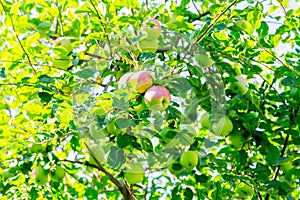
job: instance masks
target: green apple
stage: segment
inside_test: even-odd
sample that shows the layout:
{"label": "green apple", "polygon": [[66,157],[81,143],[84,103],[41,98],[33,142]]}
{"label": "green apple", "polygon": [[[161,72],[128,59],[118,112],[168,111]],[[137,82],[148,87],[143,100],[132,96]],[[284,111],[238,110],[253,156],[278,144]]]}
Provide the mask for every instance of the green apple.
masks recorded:
{"label": "green apple", "polygon": [[184,169],[183,167],[177,159],[176,161],[175,161],[172,163],[168,165],[168,168],[171,173],[175,175],[179,175],[183,170]]}
{"label": "green apple", "polygon": [[194,151],[189,150],[189,151],[184,152],[181,156],[180,159],[180,163],[187,171],[191,171],[193,168],[197,166],[198,160],[198,154]]}
{"label": "green apple", "polygon": [[169,91],[165,87],[161,86],[153,86],[147,90],[144,96],[144,99],[147,106],[150,110],[155,111],[162,111],[166,109],[169,105],[171,101],[171,97]]}
{"label": "green apple", "polygon": [[[97,165],[97,163],[93,157],[94,156],[95,156],[95,157],[99,163],[102,163],[104,160],[105,152],[103,148],[97,145],[93,145],[89,147],[91,151],[89,156],[89,163],[96,165]],[[93,153],[93,156],[92,155]]]}
{"label": "green apple", "polygon": [[29,146],[29,151],[32,153],[37,153],[44,152],[46,149],[45,145],[44,147],[42,143],[34,143]]}
{"label": "green apple", "polygon": [[105,139],[108,134],[109,134],[105,129],[101,129],[98,125],[98,122],[95,121],[91,123],[89,127],[89,131],[90,135],[93,139],[98,140]]}
{"label": "green apple", "polygon": [[158,40],[148,40],[144,39],[140,41],[139,42],[139,46],[143,53],[144,52],[150,52],[155,53],[157,51],[158,47]]}
{"label": "green apple", "polygon": [[39,166],[35,168],[33,172],[33,177],[35,177],[35,180],[36,184],[41,185],[45,185],[48,181],[48,176],[47,171],[41,166]]}
{"label": "green apple", "polygon": [[211,121],[210,118],[211,117],[210,113],[207,112],[205,113],[201,116],[200,122],[202,127],[208,129],[210,126]]}
{"label": "green apple", "polygon": [[243,137],[242,133],[238,132],[235,132],[226,137],[226,139],[225,139],[228,146],[233,148],[238,149],[242,148],[245,141]]}
{"label": "green apple", "polygon": [[153,40],[158,39],[161,33],[161,26],[159,21],[155,19],[149,19],[147,20],[146,20],[143,27],[142,28],[142,32],[145,33],[146,33],[146,39],[149,40]]}
{"label": "green apple", "polygon": [[66,56],[62,56],[64,57],[55,57],[53,61],[52,60],[52,65],[55,69],[56,68],[64,70],[67,70],[71,65],[70,58]]}
{"label": "green apple", "polygon": [[196,63],[201,67],[206,68],[211,66],[215,63],[214,62],[207,53],[197,53],[195,56]]}
{"label": "green apple", "polygon": [[230,120],[228,116],[227,116],[220,118],[218,122],[214,122],[212,126],[212,130],[214,134],[223,136],[227,136],[233,129],[233,125],[231,120]]}
{"label": "green apple", "polygon": [[144,93],[147,89],[153,85],[152,74],[146,71],[140,71],[135,73],[129,78],[132,80],[136,83],[135,88],[135,90],[139,93]]}
{"label": "green apple", "polygon": [[58,182],[61,182],[63,179],[65,175],[65,169],[58,165],[56,165],[54,172],[51,173],[52,177],[51,175],[51,180]]}
{"label": "green apple", "polygon": [[254,192],[253,188],[243,182],[239,183],[235,189],[235,191],[239,196],[240,197],[242,198],[249,197],[253,196]]}
{"label": "green apple", "polygon": [[142,165],[138,163],[130,163],[125,172],[124,177],[127,181],[127,182],[131,184],[135,184],[141,182],[142,182],[144,177],[145,171]]}
{"label": "green apple", "polygon": [[238,94],[245,95],[248,91],[248,83],[246,79],[241,75],[237,76],[235,76],[235,81],[232,83],[231,83],[230,87],[234,92]]}
{"label": "green apple", "polygon": [[70,53],[72,50],[72,45],[70,41],[70,40],[65,37],[59,37],[61,38],[57,38],[54,42],[54,44],[53,42],[55,48],[63,48],[66,54],[66,55]]}

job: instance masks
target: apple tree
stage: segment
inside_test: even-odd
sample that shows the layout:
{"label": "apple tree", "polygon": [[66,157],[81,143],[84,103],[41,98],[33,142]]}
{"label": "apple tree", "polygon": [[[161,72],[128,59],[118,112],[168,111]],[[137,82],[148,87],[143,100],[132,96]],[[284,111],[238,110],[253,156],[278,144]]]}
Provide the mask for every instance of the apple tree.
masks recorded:
{"label": "apple tree", "polygon": [[92,0],[19,1],[1,0],[0,7],[0,111],[0,199],[175,199],[291,199],[299,199],[300,195],[300,111],[300,28],[300,0],[219,0],[202,1],[198,0],[165,1],[109,0],[100,1]]}

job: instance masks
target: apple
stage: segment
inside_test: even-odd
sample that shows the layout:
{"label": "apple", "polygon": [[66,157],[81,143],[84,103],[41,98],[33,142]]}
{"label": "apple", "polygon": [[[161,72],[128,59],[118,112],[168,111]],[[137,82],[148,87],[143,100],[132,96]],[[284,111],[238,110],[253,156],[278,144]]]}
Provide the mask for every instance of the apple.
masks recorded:
{"label": "apple", "polygon": [[65,169],[58,165],[56,165],[54,172],[51,173],[52,176],[51,177],[52,180],[57,182],[61,182],[63,179],[65,175]]}
{"label": "apple", "polygon": [[211,66],[215,63],[214,62],[207,53],[198,53],[196,54],[195,55],[195,59],[197,64],[201,66],[200,67],[206,68]]}
{"label": "apple", "polygon": [[235,132],[231,134],[225,139],[228,146],[233,148],[238,149],[242,148],[245,141],[243,137],[242,133],[238,132]]}
{"label": "apple", "polygon": [[39,166],[35,168],[33,172],[33,176],[35,179],[36,184],[41,185],[45,185],[48,181],[48,176],[47,171],[41,166]]}
{"label": "apple", "polygon": [[54,42],[53,45],[54,43],[54,47],[60,47],[58,48],[62,47],[65,50],[66,54],[66,55],[70,53],[72,50],[72,45],[70,41],[70,40],[65,37],[59,37],[61,38],[57,38]]}
{"label": "apple", "polygon": [[181,156],[180,159],[180,163],[187,171],[191,171],[193,168],[197,166],[198,160],[198,154],[194,151],[189,150],[189,151],[184,152]]}
{"label": "apple", "polygon": [[228,116],[224,116],[226,117],[222,117],[218,122],[214,122],[212,126],[212,130],[214,134],[223,136],[227,136],[233,129],[233,125],[231,120],[230,120]]}
{"label": "apple", "polygon": [[168,165],[168,168],[171,173],[175,175],[179,175],[183,170],[184,169],[183,167],[177,159],[176,161],[175,161],[172,163]]}
{"label": "apple", "polygon": [[153,86],[147,90],[144,96],[144,99],[147,106],[150,110],[155,111],[162,111],[166,109],[169,105],[171,100],[171,97],[169,91],[165,87],[161,86]]}
{"label": "apple", "polygon": [[29,146],[29,150],[31,153],[35,153],[44,152],[46,149],[47,148],[43,146],[42,143],[34,143]]}
{"label": "apple", "polygon": [[151,18],[153,19],[150,19],[146,20],[143,27],[142,28],[142,32],[146,33],[146,40],[153,40],[158,39],[161,33],[161,26],[159,21],[155,19]]}
{"label": "apple", "polygon": [[91,137],[96,140],[105,139],[106,137],[109,133],[104,129],[100,129],[99,125],[98,127],[98,122],[95,121],[91,123],[89,127],[89,132]]}
{"label": "apple", "polygon": [[235,191],[239,196],[239,197],[243,198],[253,196],[254,192],[253,188],[243,182],[242,182],[240,183],[239,183],[235,189]]}
{"label": "apple", "polygon": [[118,87],[119,89],[124,88],[127,86],[128,82],[134,74],[134,72],[129,72],[125,73],[119,80],[118,83]]}
{"label": "apple", "polygon": [[207,130],[210,126],[211,121],[210,118],[211,117],[210,113],[206,112],[207,113],[204,113],[201,117],[200,121],[201,125],[203,128],[207,128]]}
{"label": "apple", "polygon": [[93,145],[89,147],[91,151],[89,156],[89,160],[88,158],[90,164],[98,165],[97,164],[97,163],[93,157],[94,155],[98,162],[98,163],[102,163],[104,160],[105,150],[104,152],[103,148],[97,145]]}
{"label": "apple", "polygon": [[144,52],[150,52],[155,53],[157,51],[158,47],[158,40],[148,40],[144,39],[144,40],[139,41],[139,46],[143,53]]}
{"label": "apple", "polygon": [[135,88],[135,90],[139,93],[144,93],[147,89],[153,85],[152,74],[146,71],[140,71],[133,74],[130,79],[135,81],[134,82],[136,83]]}
{"label": "apple", "polygon": [[124,177],[130,185],[131,184],[135,184],[143,181],[144,176],[145,172],[145,171],[142,165],[138,163],[130,163],[125,172]]}
{"label": "apple", "polygon": [[241,75],[237,75],[239,76],[235,76],[235,81],[232,83],[231,83],[230,87],[234,92],[238,94],[245,95],[248,91],[248,83],[246,79]]}

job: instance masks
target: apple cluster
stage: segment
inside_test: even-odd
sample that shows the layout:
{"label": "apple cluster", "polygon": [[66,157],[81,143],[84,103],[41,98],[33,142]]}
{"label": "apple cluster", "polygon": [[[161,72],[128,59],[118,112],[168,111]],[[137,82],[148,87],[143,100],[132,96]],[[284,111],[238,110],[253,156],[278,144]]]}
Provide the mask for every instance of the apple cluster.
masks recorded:
{"label": "apple cluster", "polygon": [[143,26],[141,30],[142,33],[146,35],[145,36],[140,42],[139,40],[139,46],[143,53],[144,52],[151,52],[155,53],[158,48],[158,39],[161,33],[161,27],[160,22],[155,19],[149,19],[145,21]]}
{"label": "apple cluster", "polygon": [[[32,172],[32,178],[34,178],[36,183],[36,184],[41,185],[45,185],[48,181],[48,170],[46,170],[41,166],[37,166]],[[50,173],[51,175],[51,180],[54,182],[61,182],[65,176],[66,173],[64,168],[59,165],[56,165],[55,169]]]}
{"label": "apple cluster", "polygon": [[140,71],[138,72],[129,72],[123,75],[119,80],[118,86],[120,89],[123,88],[128,87],[132,89],[134,91],[139,93],[144,94],[144,101],[147,108],[153,111],[164,111],[169,105],[171,101],[171,97],[168,89],[163,86],[153,86],[153,79],[152,74],[146,71]]}

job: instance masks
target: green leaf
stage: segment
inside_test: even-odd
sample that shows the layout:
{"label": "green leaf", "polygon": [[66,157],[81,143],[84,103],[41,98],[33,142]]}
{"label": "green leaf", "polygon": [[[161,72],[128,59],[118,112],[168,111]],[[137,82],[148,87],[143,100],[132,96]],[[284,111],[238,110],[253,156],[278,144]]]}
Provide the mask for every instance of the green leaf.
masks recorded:
{"label": "green leaf", "polygon": [[52,82],[52,78],[50,76],[46,75],[43,75],[39,76],[39,81],[43,83],[47,83],[47,84]]}
{"label": "green leaf", "polygon": [[80,78],[87,79],[91,77],[95,77],[94,76],[95,73],[93,69],[84,69],[82,70],[77,72],[76,75],[78,75]]}
{"label": "green leaf", "polygon": [[117,7],[127,7],[139,9],[140,7],[140,5],[138,1],[136,0],[115,0],[114,5]]}
{"label": "green leaf", "polygon": [[261,20],[263,17],[263,16],[262,12],[256,11],[250,11],[247,15],[247,21],[250,22],[254,29],[258,29],[261,25]]}
{"label": "green leaf", "polygon": [[132,142],[132,138],[128,137],[130,136],[124,135],[118,135],[117,138],[117,146],[122,149],[123,148],[130,145]]}
{"label": "green leaf", "polygon": [[236,25],[241,29],[247,33],[250,34],[254,33],[253,32],[253,28],[252,26],[248,21],[244,20],[240,20],[236,22]]}
{"label": "green leaf", "polygon": [[108,161],[107,159],[108,164],[114,168],[118,169],[119,168],[126,162],[126,158],[124,153],[123,150],[116,147],[112,147],[108,156]]}
{"label": "green leaf", "polygon": [[38,95],[41,100],[42,104],[44,102],[49,103],[51,101],[52,95],[46,92],[39,92]]}

